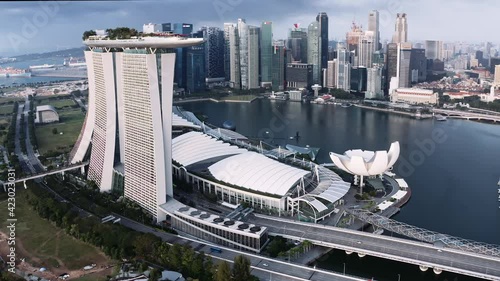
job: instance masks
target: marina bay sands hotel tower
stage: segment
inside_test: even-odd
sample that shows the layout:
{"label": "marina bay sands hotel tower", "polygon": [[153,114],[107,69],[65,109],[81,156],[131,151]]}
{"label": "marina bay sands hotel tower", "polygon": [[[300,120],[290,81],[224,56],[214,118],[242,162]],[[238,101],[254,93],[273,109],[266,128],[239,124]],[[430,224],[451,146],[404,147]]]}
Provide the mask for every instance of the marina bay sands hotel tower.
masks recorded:
{"label": "marina bay sands hotel tower", "polygon": [[89,91],[87,115],[80,135],[70,155],[71,164],[83,161],[89,151],[90,159],[87,179],[94,181],[103,192],[115,189],[122,191],[125,197],[137,203],[159,221],[164,220],[166,216],[159,210],[158,206],[165,203],[167,195],[173,197],[172,176],[172,107],[175,54],[170,49],[198,45],[203,43],[203,39],[170,36],[166,37],[147,37],[131,39],[113,40],[96,36],[92,36],[83,42],[89,48],[85,53],[88,72],[88,83]]}

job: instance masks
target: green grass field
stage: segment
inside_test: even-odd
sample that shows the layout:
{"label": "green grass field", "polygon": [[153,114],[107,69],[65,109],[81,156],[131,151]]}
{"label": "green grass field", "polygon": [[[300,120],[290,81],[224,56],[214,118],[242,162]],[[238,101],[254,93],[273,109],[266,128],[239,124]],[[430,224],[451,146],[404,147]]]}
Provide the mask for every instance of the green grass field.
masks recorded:
{"label": "green grass field", "polygon": [[[81,130],[85,116],[83,112],[79,109],[70,109],[59,112],[60,122],[55,124],[41,125],[36,126],[35,131],[38,144],[38,149],[41,155],[45,155],[48,151],[57,151],[63,153],[69,152],[76,141]],[[53,135],[53,128],[57,128],[58,133]]]}
{"label": "green grass field", "polygon": [[[21,251],[17,253],[27,259],[25,260],[35,266],[51,268],[55,267],[66,268],[70,270],[80,269],[85,266],[92,263],[102,264],[110,261],[93,246],[84,243],[64,233],[64,230],[56,227],[48,221],[43,219],[34,211],[31,208],[23,194],[22,190],[18,190],[16,197],[16,216],[18,220],[16,230],[16,240],[22,242],[18,247]],[[1,212],[0,213],[0,230],[5,233],[7,224],[8,212],[2,210],[7,210],[7,204],[5,201],[0,203]],[[20,245],[25,252],[22,251]]]}
{"label": "green grass field", "polygon": [[0,104],[4,105],[5,104],[6,104],[10,102],[20,101],[24,101],[26,99],[22,97],[0,97]]}
{"label": "green grass field", "polygon": [[234,96],[230,96],[221,98],[221,100],[226,101],[250,101],[258,97],[255,95],[236,95]]}
{"label": "green grass field", "polygon": [[0,115],[11,115],[13,112],[13,108],[14,110],[13,106],[15,105],[11,104],[7,104],[9,105],[4,105],[0,106]]}
{"label": "green grass field", "polygon": [[69,98],[60,100],[46,100],[48,99],[38,100],[35,104],[36,106],[43,105],[50,105],[54,106],[54,107],[59,110],[63,108],[72,106],[76,104],[70,96]]}

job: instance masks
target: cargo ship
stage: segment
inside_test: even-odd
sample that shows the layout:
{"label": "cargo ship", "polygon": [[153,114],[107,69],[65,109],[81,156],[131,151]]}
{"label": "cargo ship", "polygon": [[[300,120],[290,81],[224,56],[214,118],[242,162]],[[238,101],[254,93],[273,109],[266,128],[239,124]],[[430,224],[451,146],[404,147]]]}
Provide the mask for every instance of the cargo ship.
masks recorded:
{"label": "cargo ship", "polygon": [[86,63],[84,58],[76,58],[70,57],[69,59],[65,59],[63,65],[69,67],[86,67]]}
{"label": "cargo ship", "polygon": [[41,65],[37,65],[29,66],[30,69],[42,69],[53,68],[56,66],[54,65],[45,64]]}
{"label": "cargo ship", "polygon": [[23,69],[17,69],[10,67],[4,68],[0,67],[0,77],[10,78],[23,77],[31,77],[31,72],[27,71]]}

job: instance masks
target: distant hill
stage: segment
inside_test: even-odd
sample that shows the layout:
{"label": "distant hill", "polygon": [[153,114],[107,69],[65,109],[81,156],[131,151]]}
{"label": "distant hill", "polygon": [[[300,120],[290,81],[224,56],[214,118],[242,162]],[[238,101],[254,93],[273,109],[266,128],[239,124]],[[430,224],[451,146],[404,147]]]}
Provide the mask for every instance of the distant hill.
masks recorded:
{"label": "distant hill", "polygon": [[85,47],[77,47],[79,48],[74,48],[56,51],[43,53],[26,54],[26,55],[15,56],[17,62],[18,61],[23,61],[28,60],[48,58],[61,57],[65,58],[73,56],[74,57],[83,57],[84,53]]}

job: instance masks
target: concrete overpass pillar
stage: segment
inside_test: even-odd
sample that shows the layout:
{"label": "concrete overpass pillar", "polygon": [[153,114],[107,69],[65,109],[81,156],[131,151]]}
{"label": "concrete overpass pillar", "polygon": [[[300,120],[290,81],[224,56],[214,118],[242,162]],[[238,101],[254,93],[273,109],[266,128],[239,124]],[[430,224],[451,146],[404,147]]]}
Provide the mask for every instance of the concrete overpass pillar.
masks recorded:
{"label": "concrete overpass pillar", "polygon": [[23,181],[24,188],[27,189],[26,181]]}
{"label": "concrete overpass pillar", "polygon": [[65,172],[63,171],[61,172],[62,176],[63,181],[65,178]]}
{"label": "concrete overpass pillar", "polygon": [[85,166],[81,166],[80,171],[83,176],[85,175]]}
{"label": "concrete overpass pillar", "polygon": [[419,268],[422,272],[424,272],[428,270],[429,268],[426,266],[420,265]]}

